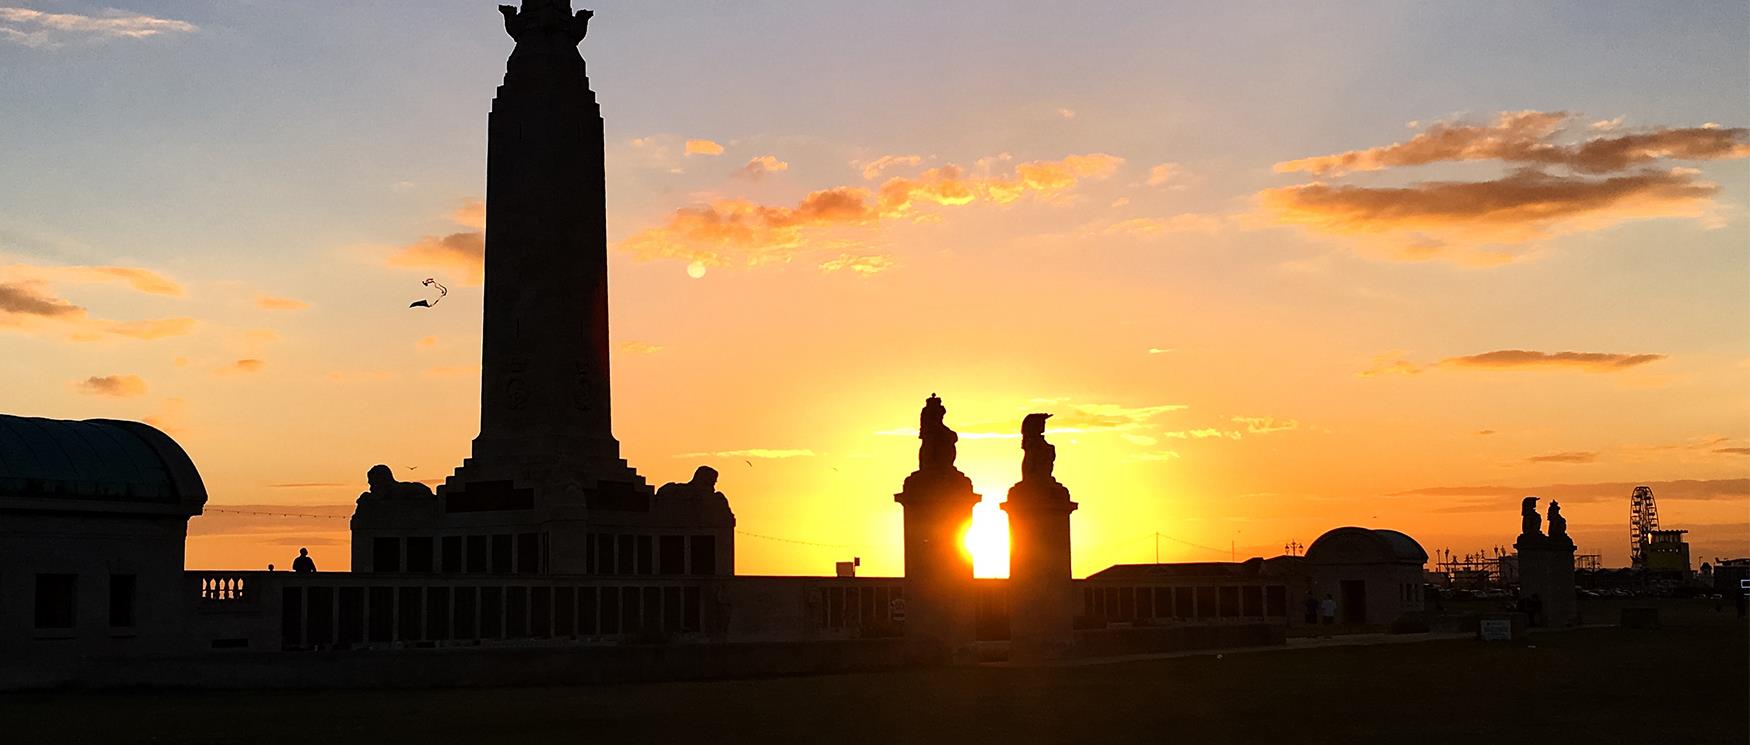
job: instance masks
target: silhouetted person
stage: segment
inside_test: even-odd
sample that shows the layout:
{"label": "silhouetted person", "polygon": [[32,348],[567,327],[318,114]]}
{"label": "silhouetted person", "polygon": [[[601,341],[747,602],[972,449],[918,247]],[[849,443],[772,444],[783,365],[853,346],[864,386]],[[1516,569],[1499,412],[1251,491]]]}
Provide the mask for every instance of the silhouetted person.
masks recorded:
{"label": "silhouetted person", "polygon": [[296,573],[313,573],[317,571],[314,561],[309,557],[307,548],[300,548],[299,555],[292,563],[292,571]]}
{"label": "silhouetted person", "polygon": [[1309,590],[1305,595],[1303,600],[1304,620],[1307,625],[1317,625],[1320,607],[1319,601],[1313,593]]}
{"label": "silhouetted person", "polygon": [[275,565],[271,563],[267,564],[267,572],[275,572]]}
{"label": "silhouetted person", "polygon": [[1337,611],[1337,604],[1332,595],[1327,593],[1320,605],[1320,614],[1322,618],[1322,623],[1326,625],[1330,625],[1334,624]]}

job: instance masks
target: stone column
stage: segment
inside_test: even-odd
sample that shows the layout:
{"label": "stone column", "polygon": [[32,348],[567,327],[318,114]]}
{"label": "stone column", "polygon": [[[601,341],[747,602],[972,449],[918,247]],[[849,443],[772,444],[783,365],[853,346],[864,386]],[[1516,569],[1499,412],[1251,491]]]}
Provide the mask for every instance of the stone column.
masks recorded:
{"label": "stone column", "polygon": [[1543,624],[1551,628],[1562,628],[1577,625],[1580,621],[1577,603],[1575,576],[1575,546],[1570,542],[1553,540],[1539,536],[1543,540],[1528,540],[1525,535],[1514,545],[1518,553],[1521,597],[1528,598],[1536,596],[1541,603]]}
{"label": "stone column", "polygon": [[1010,550],[1011,660],[1024,662],[1060,658],[1069,655],[1074,642],[1073,625],[1076,603],[1071,570],[1070,514],[1077,508],[1066,487],[1056,481],[1035,483],[1024,480],[1011,488],[1002,507],[1009,516]]}
{"label": "stone column", "polygon": [[916,471],[905,480],[903,490],[894,497],[904,508],[904,548],[906,635],[937,646],[949,661],[968,661],[974,634],[973,570],[969,555],[961,548],[961,536],[971,520],[973,506],[981,499],[966,476],[953,467]]}

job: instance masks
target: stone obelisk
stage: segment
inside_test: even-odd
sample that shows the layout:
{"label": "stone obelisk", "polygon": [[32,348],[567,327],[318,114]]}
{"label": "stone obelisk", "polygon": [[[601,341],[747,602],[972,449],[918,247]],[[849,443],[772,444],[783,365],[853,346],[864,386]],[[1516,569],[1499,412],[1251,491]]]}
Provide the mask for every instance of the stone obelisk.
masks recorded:
{"label": "stone obelisk", "polygon": [[516,42],[489,116],[486,202],[485,275],[480,435],[473,442],[473,454],[440,491],[448,512],[488,512],[506,509],[648,508],[649,486],[619,458],[619,445],[611,430],[603,119],[578,48],[593,12],[571,10],[570,0],[523,0],[521,9],[500,5],[507,30]]}

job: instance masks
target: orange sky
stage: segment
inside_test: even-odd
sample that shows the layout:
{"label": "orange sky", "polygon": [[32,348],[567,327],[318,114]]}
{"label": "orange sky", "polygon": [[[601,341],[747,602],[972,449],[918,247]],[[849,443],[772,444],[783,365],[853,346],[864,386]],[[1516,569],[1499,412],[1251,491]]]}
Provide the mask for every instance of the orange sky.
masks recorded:
{"label": "orange sky", "polygon": [[[783,21],[808,30],[725,70],[696,57],[766,19],[763,7],[715,20],[603,7],[584,46],[607,119],[616,428],[628,460],[657,485],[713,464],[740,520],[738,572],[816,574],[857,555],[870,575],[900,572],[898,487],[915,464],[917,409],[937,391],[961,437],[960,466],[993,503],[1018,478],[1020,417],[1050,411],[1060,477],[1081,504],[1072,521],[1077,575],[1125,561],[1214,560],[1273,554],[1342,524],[1392,528],[1458,553],[1511,544],[1521,495],[1560,499],[1582,551],[1625,562],[1630,488],[1653,482],[1666,527],[1690,528],[1697,562],[1750,546],[1750,255],[1746,53],[1728,37],[1684,35],[1696,75],[1665,74],[1650,37],[1675,31],[1622,21],[1601,39],[1562,36],[1560,18],[1515,18],[1528,35],[1501,37],[1480,18],[1434,19],[1437,9],[1400,9],[1403,29],[1443,28],[1440,45],[1492,39],[1495,57],[1442,63],[1350,24],[1340,42],[1310,45],[1289,18],[1236,17],[1208,8],[1204,24],[1170,23],[1139,7],[1135,19],[1076,17],[1057,35],[1043,14],[1015,11],[1011,38],[987,29],[971,11],[939,11],[963,47],[919,46],[882,64],[847,62],[832,49],[869,43],[871,19],[848,7],[797,10]],[[377,9],[346,22],[297,8],[212,9],[140,37],[50,29],[0,48],[0,62],[24,72],[0,88],[41,104],[0,113],[0,171],[25,175],[0,189],[0,407],[26,416],[144,418],[178,437],[203,471],[215,510],[191,523],[190,567],[284,566],[305,545],[325,570],[346,568],[345,519],[372,463],[388,463],[401,479],[440,479],[459,463],[477,429],[484,112],[510,40],[460,3],[402,31]],[[1201,77],[1188,72],[1232,43],[1259,53]],[[429,275],[452,289],[436,309],[408,311]],[[250,36],[295,20],[315,30],[297,40]],[[998,55],[1030,39],[1050,39],[1054,55]],[[1065,39],[1099,22],[1112,31],[1103,44]],[[259,78],[286,93],[262,97],[239,92]],[[837,73],[835,79],[798,80],[792,67]],[[1610,45],[1611,36],[1651,35],[1645,46]],[[1123,28],[1170,29],[1172,44]]]}

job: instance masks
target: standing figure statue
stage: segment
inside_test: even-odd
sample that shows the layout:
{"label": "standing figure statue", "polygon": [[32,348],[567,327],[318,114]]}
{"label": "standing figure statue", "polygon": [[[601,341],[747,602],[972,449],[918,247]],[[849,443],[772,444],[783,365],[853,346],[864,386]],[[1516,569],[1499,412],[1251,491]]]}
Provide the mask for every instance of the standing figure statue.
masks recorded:
{"label": "standing figure statue", "polygon": [[939,397],[932,392],[920,414],[919,437],[921,441],[919,453],[919,471],[953,470],[957,454],[958,435],[945,424],[946,409]]}
{"label": "standing figure statue", "polygon": [[1542,537],[1541,524],[1542,520],[1536,509],[1536,504],[1539,498],[1534,496],[1527,496],[1522,501],[1522,537]]}
{"label": "standing figure statue", "polygon": [[1023,421],[1021,430],[1023,455],[1022,470],[1022,482],[1034,481],[1054,482],[1055,447],[1044,439],[1044,435],[1046,420],[1053,415],[1046,413],[1034,413],[1026,416]]}
{"label": "standing figure statue", "polygon": [[1558,501],[1552,500],[1548,508],[1548,537],[1553,541],[1565,543],[1571,542],[1567,534],[1567,520],[1561,515]]}

